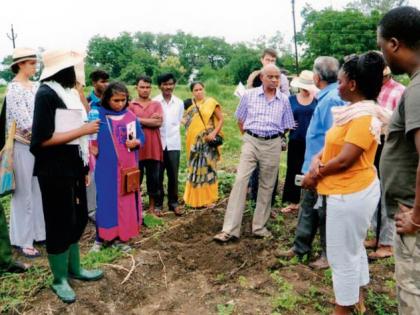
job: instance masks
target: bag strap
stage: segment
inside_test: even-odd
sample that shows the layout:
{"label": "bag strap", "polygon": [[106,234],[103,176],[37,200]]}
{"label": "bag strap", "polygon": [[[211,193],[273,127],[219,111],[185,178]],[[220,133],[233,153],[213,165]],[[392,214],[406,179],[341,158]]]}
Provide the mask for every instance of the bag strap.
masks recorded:
{"label": "bag strap", "polygon": [[208,133],[208,130],[203,118],[200,110],[194,99],[193,98],[193,102],[197,110],[201,120],[204,126],[206,133]]}

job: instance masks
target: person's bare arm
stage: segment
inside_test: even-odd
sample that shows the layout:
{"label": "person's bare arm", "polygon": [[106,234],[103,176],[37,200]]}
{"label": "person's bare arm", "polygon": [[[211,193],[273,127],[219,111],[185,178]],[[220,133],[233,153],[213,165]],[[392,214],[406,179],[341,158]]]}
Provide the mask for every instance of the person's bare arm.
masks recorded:
{"label": "person's bare arm", "polygon": [[153,114],[151,118],[138,118],[140,122],[142,125],[147,127],[156,128],[161,126],[163,121],[163,117],[162,116],[157,114]]}
{"label": "person's bare arm", "polygon": [[241,134],[244,134],[244,128],[243,127],[244,123],[240,121],[237,122],[238,126],[239,130],[240,130]]}
{"label": "person's bare arm", "polygon": [[336,174],[344,171],[351,167],[358,159],[362,154],[364,150],[356,145],[349,143],[345,143],[342,149],[338,155],[334,158],[329,161],[324,165],[320,165],[318,169],[318,176],[323,177],[329,175]]}
{"label": "person's bare arm", "polygon": [[221,110],[219,106],[218,105],[215,109],[214,114],[215,114],[217,119],[218,119],[218,122],[214,130],[207,136],[207,140],[210,141],[214,140],[217,134],[221,131],[224,121],[223,115]]}
{"label": "person's bare arm", "polygon": [[51,138],[43,142],[41,145],[43,147],[53,146],[65,144],[74,140],[82,136],[97,133],[99,129],[100,120],[96,120],[85,124],[79,128],[66,132],[55,132]]}

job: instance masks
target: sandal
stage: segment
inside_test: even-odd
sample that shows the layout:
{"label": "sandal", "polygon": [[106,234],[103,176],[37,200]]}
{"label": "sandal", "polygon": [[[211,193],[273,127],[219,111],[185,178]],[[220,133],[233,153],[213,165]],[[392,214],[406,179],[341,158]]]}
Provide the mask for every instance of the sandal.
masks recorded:
{"label": "sandal", "polygon": [[27,271],[32,268],[32,266],[28,264],[20,262],[21,261],[13,261],[5,271],[5,272],[12,273],[22,273]]}
{"label": "sandal", "polygon": [[127,253],[131,251],[133,249],[127,244],[123,243],[120,241],[116,241],[112,244],[112,248],[114,248],[120,250],[122,252]]}
{"label": "sandal", "polygon": [[23,248],[21,247],[20,246],[19,251],[24,257],[32,259],[32,258],[36,258],[40,256],[42,256],[41,255],[37,249],[33,247],[32,248],[28,247]]}
{"label": "sandal", "polygon": [[390,246],[380,245],[376,251],[369,254],[368,257],[368,258],[372,260],[388,258],[393,256],[393,253],[392,246]]}
{"label": "sandal", "polygon": [[217,234],[213,237],[213,241],[214,240],[218,242],[225,243],[232,240],[237,239],[236,237],[225,232],[221,232]]}
{"label": "sandal", "polygon": [[294,205],[294,206],[291,204],[286,207],[282,208],[280,211],[283,213],[291,213],[297,211],[299,209],[299,205]]}

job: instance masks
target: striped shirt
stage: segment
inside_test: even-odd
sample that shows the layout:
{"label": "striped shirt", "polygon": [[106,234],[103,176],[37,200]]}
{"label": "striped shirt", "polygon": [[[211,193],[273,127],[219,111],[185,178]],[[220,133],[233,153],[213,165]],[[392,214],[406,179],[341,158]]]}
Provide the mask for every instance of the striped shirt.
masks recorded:
{"label": "striped shirt", "polygon": [[243,128],[262,137],[274,135],[279,133],[283,133],[288,129],[292,129],[295,125],[290,103],[288,97],[278,89],[275,96],[272,100],[268,101],[262,86],[254,89],[247,90],[241,99],[236,112],[236,118],[243,123]]}
{"label": "striped shirt", "polygon": [[392,78],[389,80],[384,84],[383,85],[380,93],[377,100],[379,105],[390,110],[394,111],[397,106],[402,95],[405,89],[404,85],[401,84],[395,81]]}

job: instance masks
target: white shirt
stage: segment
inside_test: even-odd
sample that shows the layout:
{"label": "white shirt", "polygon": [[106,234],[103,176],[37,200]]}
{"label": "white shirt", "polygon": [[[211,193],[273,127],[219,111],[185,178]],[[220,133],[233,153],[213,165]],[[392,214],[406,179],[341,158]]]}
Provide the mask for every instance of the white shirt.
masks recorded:
{"label": "white shirt", "polygon": [[162,126],[160,127],[160,131],[163,150],[167,149],[168,151],[175,150],[181,150],[181,142],[180,127],[183,116],[184,109],[184,105],[182,100],[177,97],[173,95],[172,96],[171,100],[167,103],[161,94],[160,94],[152,99],[161,103],[164,115],[163,120]]}

